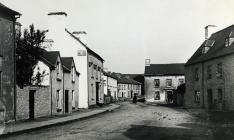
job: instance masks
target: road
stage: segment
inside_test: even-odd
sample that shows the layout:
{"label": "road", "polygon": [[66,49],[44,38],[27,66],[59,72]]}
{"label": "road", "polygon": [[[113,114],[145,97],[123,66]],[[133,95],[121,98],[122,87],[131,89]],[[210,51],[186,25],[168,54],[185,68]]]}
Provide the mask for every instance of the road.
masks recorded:
{"label": "road", "polygon": [[[164,140],[198,140],[202,139],[207,140],[213,140],[230,139],[234,139],[234,134],[233,136],[234,128],[233,123],[229,120],[223,120],[223,118],[221,123],[217,118],[212,118],[211,114],[204,111],[196,110],[188,110],[177,108],[173,108],[162,106],[146,105],[141,103],[135,104],[125,102],[121,104],[121,108],[114,111],[110,112],[87,119],[62,125],[54,126],[52,127],[34,131],[33,132],[10,136],[11,137],[0,138],[0,139],[13,140],[42,140],[46,139],[53,140],[105,140],[109,139],[116,140],[159,140],[157,139]],[[215,116],[220,116],[216,114],[212,114]],[[234,118],[231,115],[230,118]]]}

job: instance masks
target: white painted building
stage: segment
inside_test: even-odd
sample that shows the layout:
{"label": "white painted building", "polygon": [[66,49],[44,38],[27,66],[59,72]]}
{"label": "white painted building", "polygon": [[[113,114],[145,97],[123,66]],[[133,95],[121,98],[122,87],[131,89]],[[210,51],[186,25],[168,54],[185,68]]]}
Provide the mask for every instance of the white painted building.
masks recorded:
{"label": "white painted building", "polygon": [[112,75],[110,74],[112,73],[109,73],[103,72],[104,89],[104,93],[105,95],[109,95],[112,96],[113,100],[118,100],[117,91],[118,93],[117,86],[117,78]]}
{"label": "white painted building", "polygon": [[145,97],[147,102],[164,103],[172,103],[176,102],[177,94],[176,96],[175,91],[179,85],[183,84],[185,82],[184,69],[184,64],[150,64],[145,66]]}
{"label": "white painted building", "polygon": [[[80,36],[77,36],[68,30],[67,19],[68,17],[66,13],[62,12],[56,12],[54,13],[49,13],[48,16],[49,16],[48,27],[49,32],[47,34],[47,39],[52,39],[53,41],[52,47],[48,50],[53,50],[60,51],[62,57],[73,57],[77,70],[80,74],[79,79],[79,108],[87,108],[90,106],[103,103],[103,96],[104,98],[103,89],[103,82],[101,77],[103,68],[103,64],[104,60],[96,53],[92,50],[85,44]],[[50,47],[51,45],[46,44]]]}

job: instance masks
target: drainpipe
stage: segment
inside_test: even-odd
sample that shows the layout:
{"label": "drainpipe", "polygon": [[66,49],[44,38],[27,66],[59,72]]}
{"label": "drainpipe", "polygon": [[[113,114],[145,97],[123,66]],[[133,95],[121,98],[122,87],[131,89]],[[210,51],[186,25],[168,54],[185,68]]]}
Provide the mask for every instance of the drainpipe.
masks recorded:
{"label": "drainpipe", "polygon": [[[64,90],[64,73],[62,73],[63,74],[63,79],[62,80],[63,80],[62,84],[63,83],[63,114],[65,114],[65,93],[64,93],[66,91]],[[68,110],[68,112],[70,111]],[[69,96],[69,95],[68,95]],[[68,97],[69,98],[69,97]],[[69,103],[68,103],[69,104]]]}
{"label": "drainpipe", "polygon": [[202,82],[202,86],[201,84],[202,88],[202,97],[203,95],[202,99],[203,97],[202,102],[202,108],[206,108],[205,107],[204,101],[205,102],[204,96],[205,98],[204,91],[205,91],[204,88],[204,62],[202,62],[202,80],[201,78]]}
{"label": "drainpipe", "polygon": [[52,96],[52,92],[53,94],[52,89],[52,71],[50,67],[50,80],[51,94],[51,118],[53,113],[52,109],[53,111],[53,105],[52,107],[53,104],[52,99],[53,101]]}

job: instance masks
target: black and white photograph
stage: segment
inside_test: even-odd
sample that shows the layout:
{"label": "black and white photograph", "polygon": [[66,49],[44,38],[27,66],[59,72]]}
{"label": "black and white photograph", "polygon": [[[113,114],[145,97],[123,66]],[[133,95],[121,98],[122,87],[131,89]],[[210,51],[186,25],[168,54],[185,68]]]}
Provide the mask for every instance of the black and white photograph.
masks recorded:
{"label": "black and white photograph", "polygon": [[0,140],[234,140],[234,5],[234,0],[82,0],[0,0]]}

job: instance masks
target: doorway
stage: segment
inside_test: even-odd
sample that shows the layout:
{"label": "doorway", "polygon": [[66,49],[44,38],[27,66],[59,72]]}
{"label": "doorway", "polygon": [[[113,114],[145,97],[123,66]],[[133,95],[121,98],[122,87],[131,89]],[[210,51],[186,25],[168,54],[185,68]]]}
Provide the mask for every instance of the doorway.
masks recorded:
{"label": "doorway", "polygon": [[99,102],[99,82],[96,82],[96,103],[98,106]]}
{"label": "doorway", "polygon": [[167,103],[172,104],[173,104],[174,101],[173,98],[174,100],[173,96],[173,92],[171,90],[167,90],[169,91],[166,91],[167,95]]}
{"label": "doorway", "polygon": [[69,90],[65,90],[65,113],[68,113],[69,111]]}
{"label": "doorway", "polygon": [[213,107],[213,98],[212,89],[208,89],[207,91],[208,101],[208,109],[212,109]]}
{"label": "doorway", "polygon": [[34,119],[34,107],[35,97],[34,96],[36,91],[34,90],[30,90],[29,93],[29,119]]}

